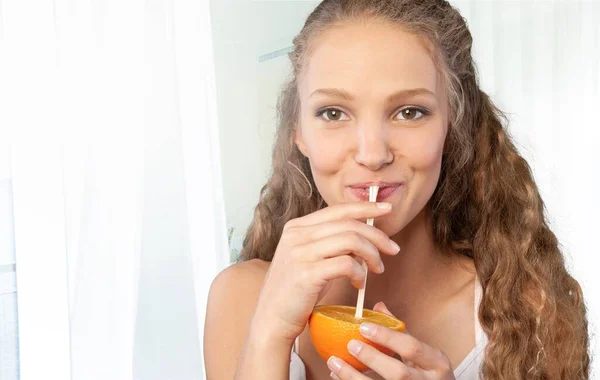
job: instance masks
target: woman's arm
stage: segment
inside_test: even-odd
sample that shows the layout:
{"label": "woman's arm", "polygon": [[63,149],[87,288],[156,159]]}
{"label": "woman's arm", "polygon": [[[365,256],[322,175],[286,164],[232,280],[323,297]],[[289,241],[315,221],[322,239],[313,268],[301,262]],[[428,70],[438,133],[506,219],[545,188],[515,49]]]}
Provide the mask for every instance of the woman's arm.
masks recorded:
{"label": "woman's arm", "polygon": [[222,272],[214,280],[209,294],[204,335],[204,354],[207,380],[248,380],[269,379],[280,380],[289,379],[289,364],[292,345],[284,340],[269,335],[269,329],[258,318],[252,321],[261,286],[270,264],[257,259],[233,265]]}

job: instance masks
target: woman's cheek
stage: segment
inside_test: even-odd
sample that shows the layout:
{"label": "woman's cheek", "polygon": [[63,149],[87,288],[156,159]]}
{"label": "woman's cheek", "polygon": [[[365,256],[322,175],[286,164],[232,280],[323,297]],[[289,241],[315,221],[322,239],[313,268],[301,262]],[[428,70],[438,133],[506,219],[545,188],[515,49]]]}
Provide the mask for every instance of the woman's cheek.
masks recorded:
{"label": "woman's cheek", "polygon": [[408,161],[408,165],[414,170],[425,170],[438,168],[441,162],[443,152],[445,137],[446,134],[432,128],[431,130],[411,131],[407,131],[406,136],[398,136],[399,141],[404,141],[400,148],[401,155],[405,157]]}
{"label": "woman's cheek", "polygon": [[332,138],[331,133],[318,136],[310,140],[309,147],[309,157],[312,175],[318,191],[327,205],[333,205],[342,202],[344,198],[343,193],[343,189],[340,185],[340,173],[345,164],[350,153],[350,149],[343,135]]}
{"label": "woman's cheek", "polygon": [[348,136],[340,133],[334,133],[334,131],[318,131],[321,133],[316,133],[308,139],[309,157],[313,171],[313,175],[331,175],[337,173],[342,167],[350,151]]}

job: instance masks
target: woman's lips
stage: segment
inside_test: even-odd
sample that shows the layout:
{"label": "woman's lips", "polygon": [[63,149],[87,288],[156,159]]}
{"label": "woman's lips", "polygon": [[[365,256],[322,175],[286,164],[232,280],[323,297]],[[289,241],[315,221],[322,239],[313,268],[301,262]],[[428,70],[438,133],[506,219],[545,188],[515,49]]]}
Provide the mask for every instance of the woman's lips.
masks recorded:
{"label": "woman's lips", "polygon": [[[388,184],[380,186],[377,197],[377,201],[383,201],[395,194],[404,185],[399,183],[397,184]],[[349,186],[348,188],[353,195],[360,200],[365,201],[369,201],[369,186]]]}

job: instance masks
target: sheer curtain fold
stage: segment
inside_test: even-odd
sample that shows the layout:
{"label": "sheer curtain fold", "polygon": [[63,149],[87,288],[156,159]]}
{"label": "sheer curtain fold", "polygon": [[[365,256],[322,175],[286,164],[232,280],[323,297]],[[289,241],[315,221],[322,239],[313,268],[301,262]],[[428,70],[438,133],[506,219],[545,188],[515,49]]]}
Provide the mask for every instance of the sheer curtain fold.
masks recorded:
{"label": "sheer curtain fold", "polygon": [[29,1],[2,4],[3,29],[2,50],[2,125],[10,127],[15,213],[15,240],[20,293],[21,379],[57,378],[64,379],[203,379],[202,332],[206,299],[211,278],[229,262],[220,174],[213,63],[208,1],[81,1],[57,0],[53,2]]}

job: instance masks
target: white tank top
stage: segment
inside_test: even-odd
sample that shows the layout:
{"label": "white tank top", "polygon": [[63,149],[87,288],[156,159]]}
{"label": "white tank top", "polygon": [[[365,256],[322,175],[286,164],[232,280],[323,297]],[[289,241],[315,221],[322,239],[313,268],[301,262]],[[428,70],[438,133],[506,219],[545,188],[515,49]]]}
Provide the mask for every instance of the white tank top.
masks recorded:
{"label": "white tank top", "polygon": [[[474,310],[475,346],[473,349],[457,367],[454,371],[455,380],[479,380],[479,370],[484,358],[484,353],[488,340],[487,336],[480,326],[478,315],[478,310],[482,295],[482,289],[476,276],[475,282],[474,303],[475,303]],[[299,345],[299,339],[297,338],[291,355],[290,366],[290,380],[306,380],[306,371],[305,366],[299,355],[297,354]]]}

